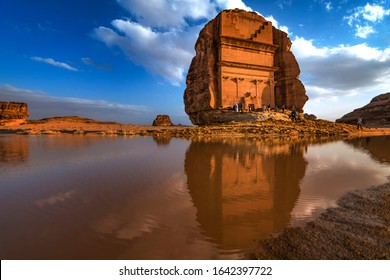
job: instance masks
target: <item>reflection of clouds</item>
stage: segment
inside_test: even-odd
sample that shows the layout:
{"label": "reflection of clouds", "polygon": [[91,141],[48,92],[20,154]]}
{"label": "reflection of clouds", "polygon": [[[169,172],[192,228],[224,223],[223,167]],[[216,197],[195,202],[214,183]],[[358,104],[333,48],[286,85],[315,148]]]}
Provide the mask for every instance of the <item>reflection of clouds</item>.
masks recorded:
{"label": "reflection of clouds", "polygon": [[292,213],[293,219],[292,223],[297,224],[312,219],[329,207],[334,207],[338,198],[346,192],[358,189],[363,189],[375,185],[379,185],[387,182],[390,171],[389,165],[383,165],[374,160],[367,154],[352,148],[352,147],[340,141],[341,142],[331,143],[324,145],[319,145],[309,146],[308,150],[305,157],[309,163],[306,175],[302,181],[301,186],[301,195]]}
{"label": "reflection of clouds", "polygon": [[[176,170],[171,170],[166,174],[152,172],[153,176],[160,179],[147,180],[148,187],[139,192],[127,194],[123,201],[118,202],[114,207],[110,209],[92,225],[94,231],[109,238],[125,241],[127,245],[123,247],[121,258],[132,259],[207,259],[213,255],[218,256],[218,249],[209,241],[203,235],[196,220],[196,213],[186,186],[186,178],[183,173]],[[148,176],[149,172],[145,171],[142,176]]]}
{"label": "reflection of clouds", "polygon": [[154,229],[158,227],[158,224],[155,217],[146,215],[143,213],[131,219],[131,221],[124,220],[122,216],[110,214],[101,221],[100,221],[96,227],[97,232],[112,235],[120,239],[124,239],[131,240],[144,234],[152,232]]}
{"label": "reflection of clouds", "polygon": [[[130,240],[141,236],[145,233],[150,233],[154,230],[160,227],[166,227],[174,221],[174,217],[169,216],[170,213],[177,214],[171,208],[175,208],[177,212],[181,212],[191,204],[187,203],[178,203],[185,200],[179,198],[184,194],[185,180],[182,175],[175,173],[165,180],[164,182],[160,182],[159,186],[149,186],[148,190],[133,196],[129,196],[124,203],[117,206],[98,221],[94,227],[97,232],[110,235],[116,238]],[[156,196],[164,198],[158,202],[154,201]],[[161,212],[161,206],[165,210]]]}
{"label": "reflection of clouds", "polygon": [[41,199],[36,201],[35,204],[40,207],[51,206],[70,199],[75,196],[75,194],[78,192],[75,190],[69,190],[71,191],[62,192],[58,193],[47,198]]}

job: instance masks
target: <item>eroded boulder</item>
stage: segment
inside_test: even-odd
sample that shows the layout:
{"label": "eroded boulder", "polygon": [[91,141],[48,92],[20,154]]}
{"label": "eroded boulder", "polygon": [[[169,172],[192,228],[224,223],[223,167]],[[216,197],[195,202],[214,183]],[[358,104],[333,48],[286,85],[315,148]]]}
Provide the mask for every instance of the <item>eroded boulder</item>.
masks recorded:
{"label": "eroded boulder", "polygon": [[154,121],[153,122],[153,126],[173,126],[173,124],[170,119],[169,115],[158,115]]}

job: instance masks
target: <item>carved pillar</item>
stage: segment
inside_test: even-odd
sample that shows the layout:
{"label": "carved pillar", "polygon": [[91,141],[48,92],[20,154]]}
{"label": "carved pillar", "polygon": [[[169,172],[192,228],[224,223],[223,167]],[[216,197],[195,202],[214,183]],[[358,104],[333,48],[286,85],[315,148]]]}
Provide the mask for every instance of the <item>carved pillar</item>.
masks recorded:
{"label": "carved pillar", "polygon": [[237,93],[236,97],[238,100],[239,96],[239,87],[238,84],[239,86],[239,81],[243,82],[242,81],[245,79],[243,78],[237,78]]}
{"label": "carved pillar", "polygon": [[236,98],[238,98],[238,78],[232,78],[232,81],[236,83]]}

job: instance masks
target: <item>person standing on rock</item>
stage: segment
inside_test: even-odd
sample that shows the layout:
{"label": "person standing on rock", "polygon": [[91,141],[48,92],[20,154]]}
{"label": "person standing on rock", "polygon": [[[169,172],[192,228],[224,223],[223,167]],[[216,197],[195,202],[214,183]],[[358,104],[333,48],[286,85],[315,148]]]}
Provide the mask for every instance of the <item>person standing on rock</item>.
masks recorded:
{"label": "person standing on rock", "polygon": [[292,121],[296,121],[296,111],[294,110],[292,111],[290,116]]}
{"label": "person standing on rock", "polygon": [[363,129],[362,124],[362,118],[363,117],[359,116],[357,122],[357,129]]}

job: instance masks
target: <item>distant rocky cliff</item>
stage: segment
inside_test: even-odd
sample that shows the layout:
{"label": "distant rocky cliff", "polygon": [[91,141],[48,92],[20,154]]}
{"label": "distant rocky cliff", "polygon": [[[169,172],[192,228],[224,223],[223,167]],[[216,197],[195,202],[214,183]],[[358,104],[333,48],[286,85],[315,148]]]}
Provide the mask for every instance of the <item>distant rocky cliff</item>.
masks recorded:
{"label": "distant rocky cliff", "polygon": [[370,103],[349,113],[345,115],[341,118],[336,120],[336,122],[345,123],[356,124],[358,116],[361,116],[363,120],[363,125],[371,127],[390,127],[390,92],[388,93],[382,94],[373,98]]}
{"label": "distant rocky cliff", "polygon": [[233,113],[228,116],[222,112],[239,107],[239,111],[247,112],[261,110],[265,106],[273,108],[285,106],[286,108],[294,106],[298,111],[302,111],[305,103],[308,99],[304,86],[299,79],[300,70],[294,55],[290,50],[291,42],[286,33],[275,28],[271,23],[256,13],[236,9],[222,11],[216,18],[207,23],[200,33],[195,46],[196,54],[189,68],[186,81],[187,86],[184,95],[185,110],[193,124],[205,124],[231,121],[235,120]]}
{"label": "distant rocky cliff", "polygon": [[0,120],[1,122],[8,121],[25,121],[28,117],[29,115],[28,106],[26,103],[10,102],[4,102],[0,101]]}

